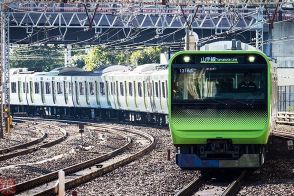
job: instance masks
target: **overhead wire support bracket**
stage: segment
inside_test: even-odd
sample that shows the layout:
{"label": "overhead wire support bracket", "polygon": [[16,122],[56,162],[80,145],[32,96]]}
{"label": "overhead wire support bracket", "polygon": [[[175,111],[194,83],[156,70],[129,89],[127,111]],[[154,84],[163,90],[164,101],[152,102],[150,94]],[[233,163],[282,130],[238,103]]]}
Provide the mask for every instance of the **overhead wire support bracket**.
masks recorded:
{"label": "overhead wire support bracket", "polygon": [[96,4],[96,6],[92,17],[89,15],[87,5],[90,5],[88,4],[83,4],[85,9],[89,24],[89,29],[92,29],[93,22],[99,6],[99,4]]}

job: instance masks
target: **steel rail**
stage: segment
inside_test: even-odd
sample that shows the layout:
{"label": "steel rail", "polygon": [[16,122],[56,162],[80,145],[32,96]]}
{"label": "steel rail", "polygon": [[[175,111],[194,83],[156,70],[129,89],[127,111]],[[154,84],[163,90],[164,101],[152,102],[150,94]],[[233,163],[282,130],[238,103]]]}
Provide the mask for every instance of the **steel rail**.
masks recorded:
{"label": "steel rail", "polygon": [[197,177],[195,178],[188,184],[178,192],[177,192],[176,196],[181,196],[192,195],[202,187],[208,178],[205,174],[204,176]]}
{"label": "steel rail", "polygon": [[[43,144],[28,148],[14,152],[2,155],[1,157],[0,155],[0,161],[2,161],[13,158],[19,156],[28,154],[36,151],[42,148],[47,148],[55,145],[65,140],[68,136],[67,132],[65,130],[58,127],[59,132],[60,130],[63,134],[64,135],[52,141],[48,142],[44,141],[44,140],[40,142],[43,142]],[[48,136],[46,133],[46,137],[48,138]],[[45,125],[47,124],[42,123]],[[51,126],[52,128],[52,125],[48,125]],[[53,127],[57,127],[58,126],[55,126]]]}
{"label": "steel rail", "polygon": [[[192,195],[199,191],[201,187],[205,186],[205,184],[211,177],[209,173],[208,174],[202,175],[199,177],[194,178],[193,180],[182,189],[178,192],[177,192],[176,196],[181,196]],[[247,172],[245,169],[239,176],[237,179],[232,181],[232,183],[230,183],[222,194],[222,196],[229,196],[236,195],[239,191],[241,187],[243,181],[247,174]]]}
{"label": "steel rail", "polygon": [[3,154],[14,151],[18,149],[26,148],[30,146],[34,145],[43,141],[47,136],[47,134],[46,133],[41,131],[42,130],[37,130],[42,133],[42,137],[36,139],[28,142],[17,145],[12,146],[7,148],[1,149],[0,150],[0,154]]}
{"label": "steel rail", "polygon": [[277,119],[276,123],[281,124],[283,124],[294,125],[294,113],[292,112],[278,112]]}
{"label": "steel rail", "polygon": [[245,169],[238,178],[232,182],[222,194],[222,196],[228,196],[237,195],[240,189],[241,189],[242,183],[244,179],[248,173]]}
{"label": "steel rail", "polygon": [[[77,164],[64,168],[63,169],[65,173],[65,175],[68,175],[74,173],[83,169],[88,168],[103,161],[107,160],[113,157],[127,149],[130,145],[131,145],[132,141],[129,137],[125,137],[121,134],[117,133],[115,133],[122,136],[126,139],[127,143],[123,146],[122,147],[112,151],[111,152],[95,158],[85,161],[81,163]],[[6,189],[0,190],[1,191],[15,190],[15,194],[19,194],[21,193],[42,185],[46,183],[50,182],[58,178],[58,171],[54,171],[54,172],[49,173],[21,183],[16,184],[15,186],[7,187]]]}
{"label": "steel rail", "polygon": [[[90,173],[66,182],[65,185],[65,189],[67,190],[78,186],[91,180],[101,176],[114,170],[127,164],[132,162],[141,157],[152,151],[155,147],[156,146],[156,142],[155,138],[150,135],[138,130],[132,131],[134,130],[129,130],[123,129],[128,132],[128,131],[141,136],[144,137],[150,141],[150,144],[146,147],[138,152],[126,158],[119,160],[119,161],[102,168]],[[53,187],[36,194],[34,195],[52,195],[57,194],[57,192],[56,187]]]}

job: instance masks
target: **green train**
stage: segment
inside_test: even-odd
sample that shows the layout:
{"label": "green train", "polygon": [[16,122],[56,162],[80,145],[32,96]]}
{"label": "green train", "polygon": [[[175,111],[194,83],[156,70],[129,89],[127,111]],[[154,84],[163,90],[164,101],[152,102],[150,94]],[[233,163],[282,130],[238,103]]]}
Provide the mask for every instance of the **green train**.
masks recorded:
{"label": "green train", "polygon": [[169,127],[171,132],[173,143],[177,147],[176,162],[181,169],[224,168],[258,168],[265,162],[266,146],[269,140],[270,130],[274,129],[277,110],[277,76],[275,66],[269,60],[267,56],[261,52],[257,51],[229,50],[231,51],[182,51],[177,53],[171,58],[168,69],[169,101],[169,106],[168,110],[169,116]]}

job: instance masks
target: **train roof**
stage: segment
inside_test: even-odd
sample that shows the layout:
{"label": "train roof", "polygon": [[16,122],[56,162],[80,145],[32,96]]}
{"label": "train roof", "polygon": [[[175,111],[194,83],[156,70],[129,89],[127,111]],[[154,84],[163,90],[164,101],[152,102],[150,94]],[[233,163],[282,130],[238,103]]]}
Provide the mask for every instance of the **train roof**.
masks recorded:
{"label": "train roof", "polygon": [[95,72],[93,73],[104,74],[102,75],[106,74],[106,75],[110,73],[111,73],[111,74],[115,72],[119,73],[124,72],[129,72],[131,70],[130,67],[122,65],[112,65],[114,66],[110,66],[103,69],[93,71]]}

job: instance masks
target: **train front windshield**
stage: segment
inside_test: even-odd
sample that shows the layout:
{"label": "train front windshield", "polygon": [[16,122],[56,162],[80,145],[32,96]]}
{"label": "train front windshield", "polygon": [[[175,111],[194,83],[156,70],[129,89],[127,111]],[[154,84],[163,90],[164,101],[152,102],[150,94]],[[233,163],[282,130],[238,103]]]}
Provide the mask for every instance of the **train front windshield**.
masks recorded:
{"label": "train front windshield", "polygon": [[184,104],[193,105],[194,108],[198,106],[202,108],[229,108],[236,109],[245,107],[264,109],[266,108],[267,92],[267,68],[266,64],[215,64],[197,64],[173,65],[172,70],[172,104],[180,105]]}

